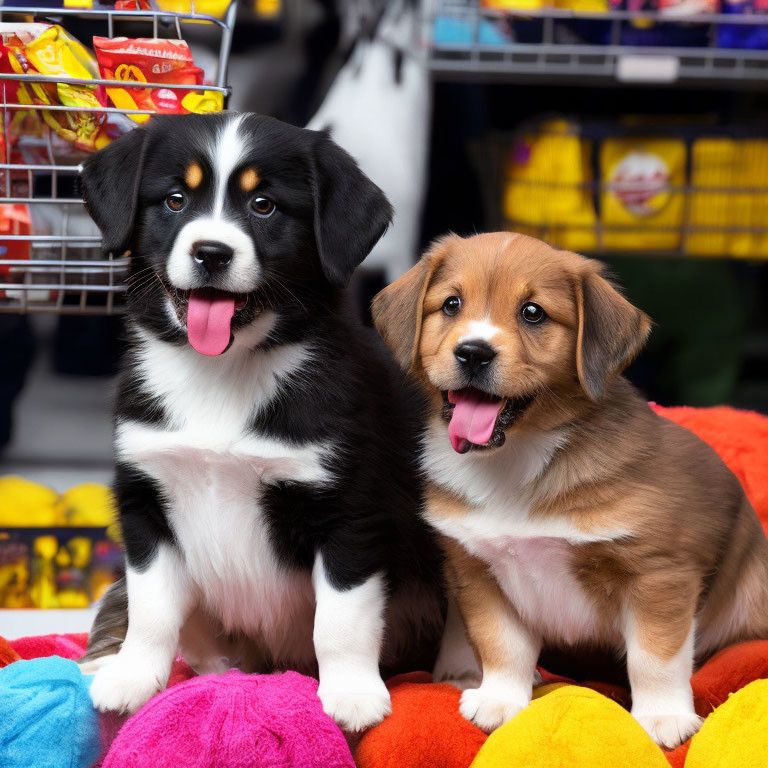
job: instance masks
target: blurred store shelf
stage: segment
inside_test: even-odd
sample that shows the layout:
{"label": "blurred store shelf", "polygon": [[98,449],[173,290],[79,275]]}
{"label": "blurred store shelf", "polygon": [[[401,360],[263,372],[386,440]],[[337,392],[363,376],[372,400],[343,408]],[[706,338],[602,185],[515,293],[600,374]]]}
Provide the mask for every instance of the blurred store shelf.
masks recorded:
{"label": "blurred store shelf", "polygon": [[768,16],[707,14],[678,17],[663,12],[611,10],[586,12],[559,8],[517,9],[496,9],[480,7],[479,3],[436,2],[424,25],[429,66],[435,79],[487,81],[588,85],[632,85],[724,87],[731,89],[768,89],[768,50],[747,47],[749,34],[768,34]]}

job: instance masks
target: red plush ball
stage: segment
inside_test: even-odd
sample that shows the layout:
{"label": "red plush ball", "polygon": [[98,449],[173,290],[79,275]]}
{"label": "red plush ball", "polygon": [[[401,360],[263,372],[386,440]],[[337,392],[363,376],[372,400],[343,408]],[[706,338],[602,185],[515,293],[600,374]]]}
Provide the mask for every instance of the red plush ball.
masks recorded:
{"label": "red plush ball", "polygon": [[724,649],[713,656],[693,676],[691,680],[697,713],[705,717],[715,708],[726,701],[730,694],[739,690],[754,680],[768,678],[768,639],[737,644]]}
{"label": "red plush ball", "polygon": [[83,656],[86,650],[88,636],[86,632],[77,634],[53,634],[42,636],[25,637],[12,641],[11,645],[22,659],[30,659],[53,656],[59,656],[66,659],[76,660]]}

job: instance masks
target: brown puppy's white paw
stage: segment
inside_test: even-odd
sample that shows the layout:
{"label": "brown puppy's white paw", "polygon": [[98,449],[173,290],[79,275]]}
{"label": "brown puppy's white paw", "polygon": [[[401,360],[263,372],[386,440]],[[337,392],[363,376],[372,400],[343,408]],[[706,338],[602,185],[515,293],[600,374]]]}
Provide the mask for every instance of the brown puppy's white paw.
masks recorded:
{"label": "brown puppy's white paw", "polygon": [[322,702],[324,711],[344,730],[354,732],[363,731],[378,724],[391,713],[391,702],[389,692],[383,682],[379,679],[363,687],[357,682],[354,691],[346,690],[334,690],[321,684],[318,690],[318,695]]}
{"label": "brown puppy's white paw", "polygon": [[506,723],[526,707],[529,702],[528,698],[513,694],[505,695],[503,691],[497,689],[493,690],[484,689],[482,685],[478,688],[465,690],[461,696],[460,711],[464,717],[474,723],[482,730],[489,733]]}
{"label": "brown puppy's white paw", "polygon": [[692,712],[666,715],[634,716],[650,736],[654,742],[661,746],[672,749],[680,745],[698,731],[703,721],[701,717]]}

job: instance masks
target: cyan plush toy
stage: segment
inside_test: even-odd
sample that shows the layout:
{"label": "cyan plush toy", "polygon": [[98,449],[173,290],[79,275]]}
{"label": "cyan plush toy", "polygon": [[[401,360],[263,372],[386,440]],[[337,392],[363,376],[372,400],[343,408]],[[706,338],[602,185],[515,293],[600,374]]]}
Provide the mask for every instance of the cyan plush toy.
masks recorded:
{"label": "cyan plush toy", "polygon": [[88,694],[92,677],[83,675],[75,662],[55,656],[50,657],[16,661],[0,669],[0,765],[4,768],[88,768],[98,759],[100,750],[99,721]]}

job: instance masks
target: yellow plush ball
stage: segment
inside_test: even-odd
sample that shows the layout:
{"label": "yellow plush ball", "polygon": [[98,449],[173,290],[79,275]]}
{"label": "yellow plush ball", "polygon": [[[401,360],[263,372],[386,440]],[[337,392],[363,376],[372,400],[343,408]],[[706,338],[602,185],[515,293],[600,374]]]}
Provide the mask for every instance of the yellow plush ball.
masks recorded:
{"label": "yellow plush ball", "polygon": [[693,737],[685,764],[686,768],[764,768],[768,763],[768,680],[763,679],[752,682],[731,696],[707,717],[700,731]]}
{"label": "yellow plush ball", "polygon": [[480,750],[470,768],[595,768],[599,766],[615,766],[619,768],[669,768],[669,764],[660,748],[654,743],[635,719],[619,705],[591,689],[567,685],[535,700],[523,711],[492,734]]}
{"label": "yellow plush ball", "polygon": [[113,495],[109,489],[103,485],[92,483],[84,483],[68,490],[61,496],[68,509],[67,524],[71,526],[98,527],[107,527],[115,520],[115,501]]}
{"label": "yellow plush ball", "polygon": [[2,476],[0,480],[0,527],[44,527],[65,525],[66,508],[59,494],[50,488],[17,476]]}

